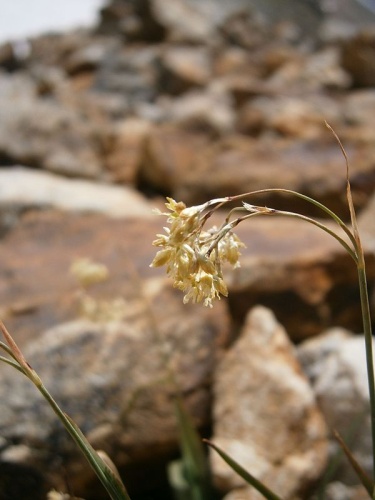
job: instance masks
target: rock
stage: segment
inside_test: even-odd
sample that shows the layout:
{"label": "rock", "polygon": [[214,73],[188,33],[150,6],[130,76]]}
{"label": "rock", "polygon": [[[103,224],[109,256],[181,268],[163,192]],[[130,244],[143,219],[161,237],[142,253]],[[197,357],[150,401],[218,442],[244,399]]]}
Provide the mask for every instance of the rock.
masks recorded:
{"label": "rock", "polygon": [[[316,338],[304,342],[299,348],[299,356],[307,372],[311,376],[311,383],[319,405],[330,429],[336,429],[344,439],[355,456],[366,472],[370,475],[372,468],[372,456],[370,418],[369,401],[365,351],[365,342],[363,336],[357,336],[340,333],[336,331],[329,331]],[[342,459],[334,478],[348,485],[358,484],[358,479],[347,461]]]}
{"label": "rock", "polygon": [[368,493],[362,485],[352,486],[351,487],[337,481],[336,481],[326,486],[325,492],[325,498],[328,500],[366,500],[368,497]]}
{"label": "rock", "polygon": [[117,40],[104,37],[99,37],[94,40],[83,45],[82,44],[68,56],[64,62],[64,68],[69,75],[75,75],[84,72],[92,72],[102,65],[108,57],[110,57],[111,53],[116,52],[121,50],[121,46]]}
{"label": "rock", "polygon": [[19,40],[14,42],[8,42],[0,45],[0,67],[10,72],[19,70],[24,64],[28,57],[30,53],[30,46],[26,40]]}
{"label": "rock", "polygon": [[[341,110],[343,116],[343,120],[346,126],[340,134],[345,143],[351,140],[355,140],[360,144],[373,144],[375,135],[371,122],[375,108],[375,91],[372,89],[365,89],[363,90],[357,90],[347,94],[342,103]],[[366,190],[366,186],[364,182],[362,189]]]}
{"label": "rock", "polygon": [[327,89],[347,89],[351,83],[351,79],[349,75],[342,67],[340,61],[340,53],[338,47],[329,47],[312,54],[307,57],[293,60],[283,65],[266,80],[266,85],[268,89],[280,92],[284,91],[300,93],[302,89],[311,92]]}
{"label": "rock", "polygon": [[[176,371],[179,386],[186,399],[187,409],[199,427],[207,425],[209,413],[207,384],[218,352],[217,335],[224,332],[212,313],[204,311],[213,318],[204,323],[180,304],[179,310],[186,318],[177,315],[173,297],[176,293],[152,286],[157,292],[158,326],[161,336],[157,338],[147,318],[147,302],[143,299],[129,301],[123,322],[100,325],[82,321],[62,324],[42,334],[25,348],[25,354],[61,406],[79,425],[95,448],[104,450],[120,469],[135,462],[139,467],[151,460],[165,460],[178,448],[178,434],[173,406],[173,389],[166,382],[164,347],[173,354],[171,361]],[[56,425],[56,417],[27,379],[17,376],[10,370],[2,371],[2,400],[7,401],[5,410],[0,418],[1,435],[8,441],[0,455],[0,461],[14,464],[15,471],[18,465],[32,467],[37,473],[40,469],[51,486],[60,489],[64,487],[66,474],[74,491],[85,496],[94,488],[93,474],[83,460],[63,428]],[[10,453],[15,438],[27,449],[28,453]],[[61,474],[61,457],[69,454],[69,460],[64,466],[65,472]],[[166,314],[160,317],[161,301]],[[165,299],[172,308],[165,308]]]}
{"label": "rock", "polygon": [[335,100],[326,96],[317,95],[306,98],[278,96],[258,97],[251,100],[239,111],[238,128],[240,132],[256,135],[271,131],[286,137],[292,137],[298,139],[314,139],[326,136],[327,130],[324,120],[328,122],[334,129],[340,123],[341,115],[339,107]]}
{"label": "rock", "polygon": [[[285,331],[277,322],[270,311],[262,307],[257,307],[250,312],[241,335],[219,364],[215,372],[214,395],[214,442],[255,476],[284,498],[296,498],[308,490],[312,483],[320,477],[326,464],[327,452],[326,427],[307,380],[303,375]],[[245,482],[214,452],[211,457],[215,484],[223,491],[243,488]],[[251,500],[263,497],[252,489],[243,498]]]}
{"label": "rock", "polygon": [[213,2],[198,2],[182,0],[149,0],[150,10],[158,24],[164,27],[168,39],[177,42],[187,42],[192,43],[205,42],[215,35],[215,20],[213,16],[213,10],[216,10]]}
{"label": "rock", "polygon": [[132,41],[145,40],[149,42],[158,42],[164,39],[166,35],[166,27],[163,25],[155,14],[151,0],[145,0],[135,3],[130,0],[113,0],[101,9],[101,18],[97,30],[101,34],[113,35],[114,33],[119,34],[127,39]]}
{"label": "rock", "polygon": [[148,217],[114,218],[96,213],[84,213],[78,214],[45,210],[30,212],[24,215],[15,229],[8,232],[2,241],[0,252],[2,286],[0,291],[1,299],[1,316],[12,332],[17,332],[18,338],[26,339],[35,338],[36,332],[44,331],[56,325],[77,318],[77,283],[69,273],[70,266],[78,258],[87,257],[106,265],[112,277],[110,281],[103,283],[92,291],[103,295],[103,299],[120,296],[126,297],[133,287],[131,269],[135,268],[144,277],[160,276],[163,272],[149,269],[149,265],[155,254],[155,247],[151,247],[151,242],[162,227],[159,217]]}
{"label": "rock", "polygon": [[22,212],[28,209],[54,208],[77,212],[96,212],[116,217],[122,217],[147,216],[151,215],[152,206],[144,199],[140,193],[128,187],[122,187],[111,185],[105,185],[86,180],[66,179],[50,173],[20,167],[0,168],[0,210],[3,214],[9,212]]}
{"label": "rock", "polygon": [[66,65],[76,51],[80,52],[86,47],[92,44],[92,33],[88,30],[82,29],[78,29],[61,33],[52,33],[42,34],[30,40],[31,49],[29,58],[27,61],[30,69],[37,67],[51,68],[52,67],[62,67],[67,68]]}
{"label": "rock", "polygon": [[352,334],[348,330],[338,327],[334,327],[319,335],[300,344],[297,350],[298,354],[298,358],[302,366],[304,372],[312,384],[314,385],[320,377],[326,365],[328,358],[336,353],[340,349],[340,345],[348,339],[352,338]]}
{"label": "rock", "polygon": [[358,219],[358,224],[360,231],[361,238],[365,241],[368,247],[375,249],[375,223],[374,219],[375,207],[375,195],[372,196],[363,211],[359,214]]}
{"label": "rock", "polygon": [[102,33],[119,33],[130,39],[145,39],[153,42],[165,39],[181,42],[195,43],[211,41],[217,33],[217,28],[224,24],[226,20],[236,13],[240,12],[245,16],[254,11],[261,14],[268,22],[276,22],[281,20],[290,19],[303,25],[305,31],[316,36],[317,23],[320,19],[320,13],[306,2],[302,4],[297,0],[289,0],[284,2],[281,7],[275,0],[260,1],[236,0],[229,2],[222,0],[147,0],[135,3],[128,0],[114,0],[101,10],[101,20],[98,30]]}
{"label": "rock", "polygon": [[[289,218],[256,217],[239,225],[236,232],[247,247],[241,251],[242,255],[240,259],[241,267],[227,273],[227,280],[230,292],[228,297],[233,317],[242,320],[250,308],[257,304],[261,304],[272,309],[280,322],[284,325],[292,339],[296,341],[319,334],[322,330],[332,325],[339,325],[355,331],[361,331],[362,323],[357,274],[356,268],[350,256],[332,237],[310,224]],[[371,290],[375,275],[374,248],[370,243],[366,243],[365,247],[369,285]],[[324,222],[333,230],[337,230],[334,225]]]}
{"label": "rock", "polygon": [[162,191],[166,190],[173,191],[179,183],[181,178],[186,177],[188,173],[194,166],[197,161],[199,156],[209,145],[212,141],[210,134],[204,133],[198,130],[190,130],[186,127],[178,126],[171,124],[167,124],[152,128],[146,142],[145,149],[145,153],[140,171],[140,176],[143,182],[152,187]]}
{"label": "rock", "polygon": [[106,167],[110,173],[114,181],[124,184],[135,186],[141,173],[141,169],[144,156],[147,139],[150,133],[151,125],[149,121],[139,118],[129,118],[116,123],[111,139],[107,148],[108,151],[105,159]]}
{"label": "rock", "polygon": [[0,112],[0,155],[7,160],[7,164],[20,164],[31,166],[41,167],[54,172],[72,176],[93,177],[99,176],[102,170],[100,155],[96,138],[98,131],[99,124],[90,123],[83,117],[77,109],[73,110],[62,106],[53,100],[45,100],[37,97],[35,87],[27,77],[6,75],[2,74],[0,78],[0,97],[2,104]]}
{"label": "rock", "polygon": [[356,35],[344,43],[342,49],[342,66],[351,76],[354,85],[361,87],[371,87],[375,85],[375,66],[374,61],[375,51],[374,47],[375,37],[375,29],[371,26],[361,31]]}
{"label": "rock", "polygon": [[92,87],[92,90],[100,94],[100,93],[119,95],[123,101],[127,102],[130,109],[134,109],[137,102],[151,102],[156,99],[157,91],[157,83],[159,76],[159,68],[158,63],[160,55],[160,46],[149,45],[130,45],[115,51],[109,53],[96,72]]}
{"label": "rock", "polygon": [[164,99],[163,104],[166,110],[168,120],[188,127],[201,129],[212,132],[216,134],[224,134],[233,130],[235,121],[235,113],[232,100],[224,85],[219,82],[214,82],[204,90],[193,90],[174,100],[170,99]]}
{"label": "rock", "polygon": [[[328,206],[341,217],[347,218],[348,214],[345,196],[345,164],[341,151],[331,137],[295,141],[290,138],[276,138],[269,135],[256,139],[238,135],[229,135],[216,142],[214,147],[204,150],[186,176],[179,178],[179,183],[173,192],[173,198],[183,200],[188,204],[198,204],[213,198],[249,192],[254,190],[272,188],[285,188],[301,192]],[[357,208],[362,208],[367,198],[363,191],[364,184],[368,193],[375,189],[374,179],[373,146],[364,147],[354,142],[345,144],[346,150],[350,158],[353,195]],[[316,213],[305,204],[295,203],[289,197],[286,203],[284,196],[274,193],[270,196],[264,195],[259,203],[276,208],[291,210],[303,210],[308,214]]]}
{"label": "rock", "polygon": [[180,94],[194,87],[202,87],[209,83],[212,65],[210,55],[206,47],[173,46],[167,48],[163,54],[161,60],[161,73],[159,85],[162,93],[170,93],[174,95]]}
{"label": "rock", "polygon": [[[26,215],[18,229],[8,233],[0,250],[2,283],[1,291],[2,317],[32,365],[40,374],[48,388],[62,407],[82,428],[94,446],[107,452],[139,495],[152,484],[136,477],[133,470],[159,463],[159,468],[177,451],[178,439],[175,417],[172,410],[173,390],[166,382],[165,356],[170,357],[189,411],[200,428],[209,424],[209,384],[217,356],[228,340],[229,325],[225,302],[218,303],[214,310],[185,306],[179,293],[155,270],[149,270],[148,265],[155,253],[149,242],[160,225],[160,221],[137,218],[122,220],[96,215],[72,215],[49,212]],[[30,469],[30,474],[41,475],[40,483],[50,482],[56,488],[65,488],[65,476],[76,494],[88,497],[102,498],[91,473],[61,426],[57,425],[55,416],[28,381],[4,366],[0,371],[2,398],[8,402],[0,417],[0,432],[6,443],[1,449],[14,475],[20,466]],[[109,272],[109,279],[90,288],[92,300],[109,302],[121,298],[122,313],[116,322],[95,322],[77,318],[78,286],[68,271],[73,259],[80,257],[89,257],[106,265]],[[27,446],[28,454],[14,449],[15,438],[18,447]],[[30,498],[24,493],[16,498]],[[15,459],[9,464],[9,455]]]}

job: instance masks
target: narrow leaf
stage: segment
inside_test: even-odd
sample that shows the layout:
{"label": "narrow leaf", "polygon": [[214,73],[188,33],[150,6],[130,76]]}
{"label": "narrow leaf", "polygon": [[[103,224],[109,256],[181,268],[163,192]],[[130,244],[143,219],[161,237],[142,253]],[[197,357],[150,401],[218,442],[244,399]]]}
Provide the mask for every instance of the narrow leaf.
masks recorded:
{"label": "narrow leaf", "polygon": [[210,496],[210,486],[209,469],[206,455],[199,435],[189,414],[186,410],[183,402],[180,396],[177,396],[175,400],[175,410],[178,423],[180,438],[182,457],[183,470],[186,479],[190,487],[192,500],[208,500]]}
{"label": "narrow leaf", "polygon": [[349,161],[344,147],[341,141],[336,133],[330,125],[325,121],[327,127],[333,134],[342,152],[346,165],[346,194],[351,220],[354,235],[358,243],[360,244],[359,238],[359,234],[356,215],[352,196],[351,189],[349,174]]}
{"label": "narrow leaf", "polygon": [[105,488],[111,497],[112,500],[131,500],[124,485],[118,476],[111,469],[94,449],[77,425],[69,416],[65,414],[65,417],[71,426],[73,427],[77,437],[75,440],[79,446]]}
{"label": "narrow leaf", "polygon": [[233,459],[226,454],[226,453],[213,443],[209,441],[204,439],[203,441],[216,451],[231,468],[249,484],[255,488],[259,492],[268,500],[282,500],[282,499],[256,478]]}
{"label": "narrow leaf", "polygon": [[366,473],[357,461],[338,432],[335,430],[333,430],[333,434],[335,438],[338,442],[349,461],[352,467],[356,473],[362,484],[369,494],[372,499],[372,497],[375,486],[374,482],[370,479]]}

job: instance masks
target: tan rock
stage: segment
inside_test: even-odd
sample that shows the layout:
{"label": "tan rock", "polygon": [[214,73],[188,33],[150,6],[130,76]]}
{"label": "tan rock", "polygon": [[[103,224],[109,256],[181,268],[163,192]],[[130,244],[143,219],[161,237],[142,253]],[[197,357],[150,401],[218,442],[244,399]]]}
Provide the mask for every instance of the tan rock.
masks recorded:
{"label": "tan rock", "polygon": [[211,60],[209,52],[206,47],[173,46],[166,49],[161,58],[162,72],[160,85],[162,93],[180,94],[194,87],[201,87],[207,84],[211,75]]}
{"label": "tan rock", "polygon": [[[229,300],[233,316],[237,318],[244,318],[248,310],[254,305],[261,304],[271,308],[293,339],[298,340],[316,335],[326,328],[339,325],[354,331],[362,331],[362,320],[356,267],[350,256],[335,239],[321,230],[308,223],[290,218],[265,216],[254,218],[242,223],[236,228],[236,232],[248,248],[242,249],[241,267],[226,273],[229,289]],[[371,284],[375,278],[374,255],[374,239],[365,237],[363,241],[366,256],[368,279]],[[323,221],[332,230],[337,231],[337,226],[331,225],[329,221]]]}
{"label": "tan rock", "polygon": [[[340,150],[331,137],[296,141],[290,138],[263,137],[255,140],[244,136],[232,135],[217,141],[214,147],[202,151],[193,169],[180,179],[173,193],[175,198],[184,200],[188,204],[202,203],[207,199],[243,193],[259,189],[274,188],[285,188],[301,192],[325,204],[343,218],[348,217],[345,195],[345,163]],[[354,143],[345,144],[350,159],[353,195],[358,208],[362,207],[366,200],[362,187],[365,184],[367,192],[374,190],[374,168],[372,147],[364,148]],[[306,213],[315,213],[310,206],[272,192],[271,196],[263,195],[258,202],[276,208],[292,210],[304,209]]]}
{"label": "tan rock", "polygon": [[151,185],[162,190],[174,190],[175,186],[179,184],[181,178],[184,178],[190,170],[194,168],[200,154],[207,148],[211,141],[210,135],[192,131],[171,124],[152,128],[145,146],[145,155],[140,172],[142,179]]}
{"label": "tan rock", "polygon": [[[314,396],[295,356],[294,348],[290,343],[284,329],[278,324],[270,311],[258,306],[248,316],[242,334],[225,356],[216,369],[214,392],[215,396],[214,411],[214,442],[255,476],[284,498],[292,499],[299,498],[322,473],[326,464],[327,454],[326,425],[315,401]],[[244,483],[214,451],[211,456],[215,483],[223,491],[243,487]],[[245,499],[262,499],[261,495],[254,491],[246,493]]]}
{"label": "tan rock", "polygon": [[375,51],[374,47],[375,35],[375,30],[371,26],[364,29],[343,44],[341,57],[343,67],[348,71],[352,78],[354,84],[358,86],[371,87],[375,85],[375,66],[374,61]]}
{"label": "tan rock", "polygon": [[302,88],[308,91],[315,91],[330,88],[345,89],[349,87],[351,83],[351,79],[348,73],[342,68],[340,58],[340,52],[338,47],[327,47],[305,58],[295,59],[283,65],[267,79],[267,87],[279,91],[284,90],[300,92]]}
{"label": "tan rock", "polygon": [[238,126],[241,131],[254,134],[262,133],[272,131],[284,136],[299,139],[310,139],[327,137],[327,129],[325,125],[325,120],[334,128],[341,118],[338,105],[334,100],[326,96],[319,95],[306,98],[294,97],[266,97],[256,98],[241,109],[239,115],[239,122]]}
{"label": "tan rock", "polygon": [[233,130],[235,122],[235,113],[231,96],[228,91],[225,84],[219,81],[213,81],[210,85],[203,90],[192,90],[177,99],[163,102],[169,120],[173,121],[179,124],[200,130],[204,130],[216,134],[224,134]]}
{"label": "tan rock", "polygon": [[126,184],[135,185],[137,181],[143,159],[146,140],[150,130],[151,126],[149,122],[145,120],[136,118],[129,118],[117,125],[114,130],[111,139],[105,161],[107,169],[111,172],[111,176],[115,181]]}

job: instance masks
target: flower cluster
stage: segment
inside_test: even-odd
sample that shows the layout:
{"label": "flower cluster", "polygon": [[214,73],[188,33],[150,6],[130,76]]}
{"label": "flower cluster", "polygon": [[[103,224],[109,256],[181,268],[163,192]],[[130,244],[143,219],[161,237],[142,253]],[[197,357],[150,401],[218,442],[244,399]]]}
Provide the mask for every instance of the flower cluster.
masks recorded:
{"label": "flower cluster", "polygon": [[164,228],[166,234],[158,234],[153,244],[162,248],[157,253],[150,267],[166,266],[168,275],[173,279],[174,286],[185,292],[184,303],[191,301],[196,302],[203,301],[204,305],[212,307],[212,301],[222,295],[227,296],[228,292],[222,273],[222,263],[227,261],[235,267],[239,267],[240,248],[245,246],[231,230],[231,224],[229,223],[220,228],[213,227],[209,230],[203,230],[205,219],[204,214],[207,208],[215,204],[225,201],[225,199],[217,199],[198,206],[189,207],[168,197],[166,205],[169,213],[157,212],[167,216],[167,221],[170,226]]}

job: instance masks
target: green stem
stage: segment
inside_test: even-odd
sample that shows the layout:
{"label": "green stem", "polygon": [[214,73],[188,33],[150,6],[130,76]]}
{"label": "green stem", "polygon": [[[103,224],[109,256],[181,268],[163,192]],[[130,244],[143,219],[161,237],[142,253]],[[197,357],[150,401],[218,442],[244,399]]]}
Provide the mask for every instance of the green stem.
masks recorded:
{"label": "green stem", "polygon": [[358,272],[360,292],[360,296],[363,322],[364,334],[365,338],[366,358],[369,393],[370,401],[371,423],[372,442],[373,458],[373,478],[375,478],[375,381],[374,376],[373,353],[372,333],[370,312],[365,265],[363,252],[359,252]]}
{"label": "green stem", "polygon": [[0,361],[2,361],[16,369],[21,373],[25,375],[25,373],[23,369],[21,368],[19,364],[5,357],[0,355]]}
{"label": "green stem", "polygon": [[352,258],[357,265],[358,259],[356,253],[344,240],[333,231],[329,228],[323,224],[309,217],[296,213],[283,211],[275,210],[274,215],[282,215],[303,220],[312,224],[318,227],[330,235],[338,241],[349,254]]}
{"label": "green stem", "polygon": [[332,211],[327,207],[321,203],[314,199],[308,196],[298,192],[291,190],[280,188],[269,188],[267,189],[263,189],[250,192],[239,195],[236,195],[228,197],[228,201],[233,201],[242,199],[250,196],[268,193],[274,193],[272,192],[282,193],[295,196],[304,200],[309,203],[314,205],[324,212],[336,222],[347,235],[355,247],[356,242],[354,237],[351,231],[341,219]]}
{"label": "green stem", "polygon": [[[76,425],[71,420],[61,409],[43,384],[39,384],[36,386],[61,421],[66,429],[82,452],[85,457],[106,489],[112,500],[131,500],[124,487],[121,483],[121,492],[117,481],[116,486],[112,485],[103,469],[103,462],[96,452],[86,440]],[[110,469],[106,466],[108,470]]]}
{"label": "green stem", "polygon": [[266,212],[268,211],[257,212],[251,213],[242,217],[235,219],[222,228],[220,231],[219,237],[214,240],[213,244],[211,244],[209,251],[216,245],[218,240],[222,238],[228,231],[232,229],[236,226],[243,221],[256,216],[277,216],[275,215],[283,216],[300,219],[318,227],[330,235],[338,241],[348,253],[352,258],[358,266],[358,260],[356,251],[351,248],[344,240],[333,231],[329,228],[323,224],[309,217],[297,213],[278,210],[273,210]]}

